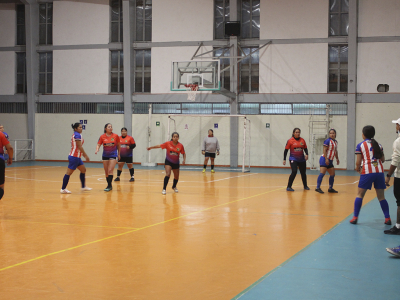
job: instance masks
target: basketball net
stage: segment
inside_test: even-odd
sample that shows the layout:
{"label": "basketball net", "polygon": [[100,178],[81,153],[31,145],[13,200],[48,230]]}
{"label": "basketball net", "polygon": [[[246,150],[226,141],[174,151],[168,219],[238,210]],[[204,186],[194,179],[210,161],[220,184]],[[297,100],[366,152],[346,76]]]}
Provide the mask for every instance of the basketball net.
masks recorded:
{"label": "basketball net", "polygon": [[199,86],[196,84],[185,84],[185,86],[187,90],[188,95],[187,100],[191,101],[195,101],[196,96],[198,91]]}

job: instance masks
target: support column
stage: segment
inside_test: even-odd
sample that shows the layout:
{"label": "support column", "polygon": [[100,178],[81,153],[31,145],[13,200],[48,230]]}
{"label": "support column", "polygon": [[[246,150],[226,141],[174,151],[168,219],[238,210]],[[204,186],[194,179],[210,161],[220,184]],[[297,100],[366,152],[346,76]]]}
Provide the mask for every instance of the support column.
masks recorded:
{"label": "support column", "polygon": [[355,166],[355,156],[354,154],[356,142],[356,110],[357,88],[357,73],[358,35],[358,0],[349,0],[349,22],[348,45],[348,85],[347,104],[348,108],[347,115],[347,161],[346,170],[354,170]]}
{"label": "support column", "polygon": [[[25,17],[26,39],[26,60],[27,82],[27,110],[28,138],[34,140],[34,146],[36,145],[35,140],[35,117],[36,109],[35,105],[36,101],[36,96],[38,92],[39,80],[38,71],[38,55],[36,51],[36,47],[39,42],[39,5],[36,1],[32,0],[30,1],[24,1],[25,7]],[[35,160],[35,146],[32,151],[32,156]]]}
{"label": "support column", "polygon": [[130,12],[131,10],[131,1],[127,0],[122,0],[123,16],[123,51],[124,61],[123,65],[124,69],[124,92],[123,96],[124,106],[124,125],[128,130],[128,135],[132,135],[132,76],[132,68],[131,64],[133,61],[132,57],[133,53],[132,42],[132,32],[131,30],[132,16]]}
{"label": "support column", "polygon": [[[238,67],[237,58],[230,58],[230,91],[236,94],[236,99],[230,99],[230,115],[238,115]],[[230,120],[230,167],[238,167],[238,149],[239,145],[238,141],[239,137],[238,126],[238,117],[231,117]],[[235,0],[230,2],[230,21],[237,21],[238,12],[238,1]],[[231,45],[230,54],[231,57],[238,57],[238,37],[230,37],[230,47]]]}

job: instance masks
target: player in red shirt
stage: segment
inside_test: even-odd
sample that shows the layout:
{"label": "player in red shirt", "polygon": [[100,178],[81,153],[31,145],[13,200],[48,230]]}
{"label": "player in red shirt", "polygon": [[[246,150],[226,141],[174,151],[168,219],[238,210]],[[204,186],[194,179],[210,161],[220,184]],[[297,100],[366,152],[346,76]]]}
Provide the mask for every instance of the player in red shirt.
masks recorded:
{"label": "player in red shirt", "polygon": [[119,136],[113,132],[112,124],[107,123],[104,128],[104,134],[100,136],[96,149],[95,153],[96,155],[103,144],[103,156],[102,154],[103,165],[105,172],[106,179],[108,184],[104,191],[108,192],[112,190],[113,171],[117,162],[120,158],[120,147]]}
{"label": "player in red shirt", "polygon": [[83,155],[88,162],[89,158],[85,151],[84,152],[83,145],[84,141],[82,135],[81,136],[82,130],[82,124],[76,123],[71,125],[74,132],[71,138],[71,150],[68,157],[69,164],[67,168],[66,174],[64,175],[62,187],[60,191],[61,194],[70,194],[71,192],[66,189],[71,175],[77,168],[81,172],[80,176],[82,191],[90,191],[92,188],[87,187],[85,184],[85,177],[86,169],[82,161],[81,156]]}
{"label": "player in red shirt", "polygon": [[132,182],[134,181],[134,173],[133,162],[132,158],[133,154],[132,155],[133,150],[136,146],[135,139],[134,141],[133,137],[127,135],[127,127],[126,129],[125,127],[121,129],[121,135],[119,138],[120,143],[121,147],[120,155],[121,157],[118,163],[117,178],[113,181],[120,181],[120,176],[122,172],[123,166],[126,163],[128,167],[131,177],[129,181]]}
{"label": "player in red shirt", "polygon": [[303,185],[305,190],[309,190],[309,187],[307,186],[306,167],[306,162],[308,159],[308,151],[306,143],[304,139],[300,137],[301,130],[298,128],[294,128],[292,135],[292,138],[288,140],[284,152],[284,156],[283,165],[286,165],[286,157],[289,150],[290,152],[289,160],[292,171],[291,175],[290,175],[287,187],[287,191],[293,191],[292,186],[294,180],[297,174],[297,169],[299,168],[301,174]]}
{"label": "player in red shirt", "polygon": [[179,168],[180,166],[179,157],[181,153],[183,155],[183,159],[182,164],[185,164],[186,156],[183,145],[178,142],[179,138],[179,134],[176,132],[172,133],[172,137],[171,141],[168,141],[160,145],[149,147],[146,149],[149,150],[158,148],[167,149],[166,153],[165,166],[166,175],[164,179],[164,184],[162,192],[164,196],[166,193],[166,188],[169,181],[172,169],[174,175],[174,179],[172,188],[176,193],[178,192],[177,185],[179,178]]}
{"label": "player in red shirt", "polygon": [[0,133],[0,201],[4,195],[5,174],[5,160],[3,154],[4,156],[4,146],[6,149],[8,154],[7,165],[11,165],[12,163],[13,153],[13,149],[10,144],[5,135],[1,132]]}

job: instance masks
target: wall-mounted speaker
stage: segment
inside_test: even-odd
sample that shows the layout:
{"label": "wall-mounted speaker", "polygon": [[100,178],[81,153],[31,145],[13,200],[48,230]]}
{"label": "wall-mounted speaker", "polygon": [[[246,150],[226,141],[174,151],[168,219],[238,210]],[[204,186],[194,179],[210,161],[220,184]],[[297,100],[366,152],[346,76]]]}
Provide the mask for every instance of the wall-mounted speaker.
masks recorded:
{"label": "wall-mounted speaker", "polygon": [[225,22],[224,30],[225,36],[240,36],[241,27],[240,25],[240,21],[227,21],[229,22]]}

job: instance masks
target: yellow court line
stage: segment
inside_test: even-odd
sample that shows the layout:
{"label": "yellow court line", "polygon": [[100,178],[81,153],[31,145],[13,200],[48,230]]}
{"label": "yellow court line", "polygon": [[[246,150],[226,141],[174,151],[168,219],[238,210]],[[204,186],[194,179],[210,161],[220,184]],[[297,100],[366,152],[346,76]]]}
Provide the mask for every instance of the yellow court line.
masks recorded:
{"label": "yellow court line", "polygon": [[109,226],[91,225],[82,225],[76,224],[58,223],[39,222],[31,221],[12,220],[3,219],[5,220],[3,221],[10,222],[18,222],[27,223],[40,224],[53,225],[70,226],[89,227],[101,228],[120,229],[138,229],[140,228],[126,227],[113,227]]}
{"label": "yellow court line", "polygon": [[85,246],[110,239],[128,234],[137,231],[145,229],[169,222],[202,212],[215,208],[241,201],[253,198],[283,189],[281,188],[277,189],[258,194],[240,199],[228,202],[207,208],[181,216],[171,219],[153,224],[139,228],[123,233],[122,233],[101,239],[83,244],[58,251],[44,255],[25,261],[0,269],[0,272],[15,267],[34,261],[47,257],[79,248]]}

